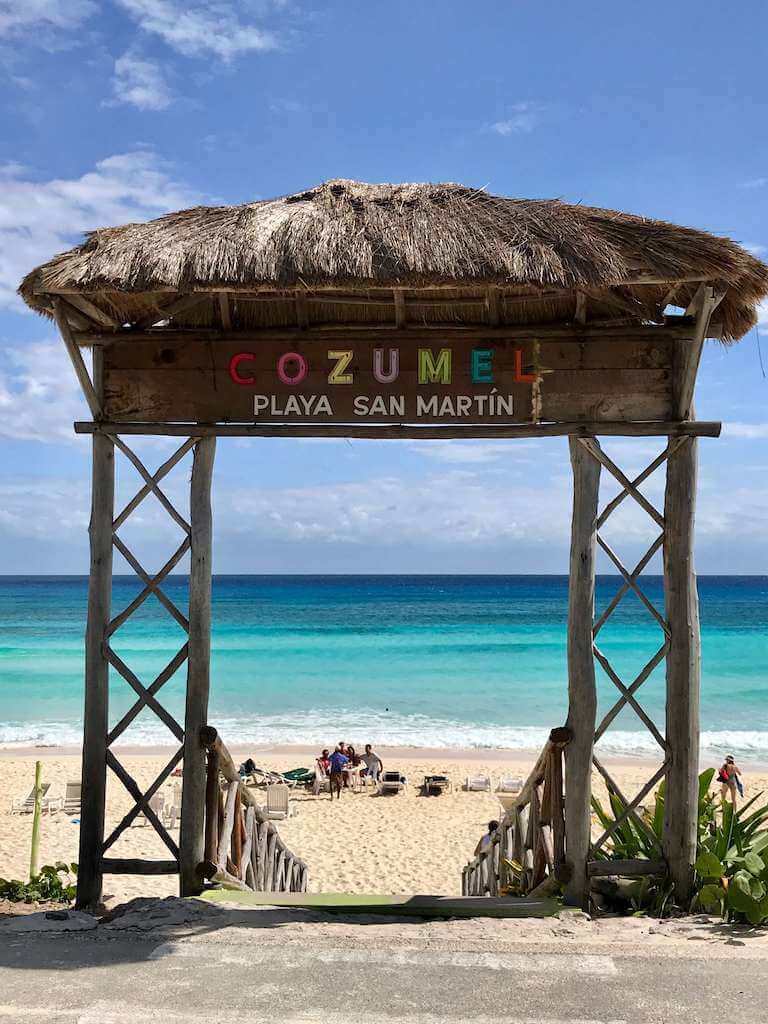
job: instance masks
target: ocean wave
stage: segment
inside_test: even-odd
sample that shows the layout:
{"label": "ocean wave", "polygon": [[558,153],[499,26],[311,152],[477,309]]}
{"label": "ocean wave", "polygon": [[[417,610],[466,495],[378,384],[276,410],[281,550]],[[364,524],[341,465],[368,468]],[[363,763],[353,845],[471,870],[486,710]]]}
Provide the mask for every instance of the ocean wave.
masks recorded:
{"label": "ocean wave", "polygon": [[[359,745],[368,742],[382,746],[446,749],[486,749],[537,750],[546,742],[550,730],[542,727],[462,722],[419,715],[403,715],[378,712],[318,710],[257,717],[211,717],[225,742],[232,746],[294,745],[323,746],[343,740]],[[82,723],[74,721],[11,722],[0,725],[0,746],[8,748],[24,746],[79,746],[82,738]],[[732,752],[744,760],[768,761],[768,731],[735,730],[705,731],[701,735],[701,760],[715,759]],[[596,748],[604,755],[657,759],[660,751],[652,736],[644,731],[615,730],[604,734]],[[122,739],[122,745],[141,746],[169,745],[173,740],[161,722],[149,720],[133,724]]]}

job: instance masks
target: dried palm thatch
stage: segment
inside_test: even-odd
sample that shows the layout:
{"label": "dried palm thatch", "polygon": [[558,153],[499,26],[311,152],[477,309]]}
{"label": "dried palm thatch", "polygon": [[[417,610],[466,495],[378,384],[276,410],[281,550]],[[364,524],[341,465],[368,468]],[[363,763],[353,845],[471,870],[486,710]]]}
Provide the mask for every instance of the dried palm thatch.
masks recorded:
{"label": "dried palm thatch", "polygon": [[296,290],[326,304],[306,315],[310,322],[391,319],[391,312],[377,308],[393,301],[391,288],[403,289],[412,315],[419,320],[482,321],[481,303],[490,285],[501,288],[500,323],[572,321],[577,291],[590,296],[590,317],[621,311],[639,321],[659,319],[668,301],[685,307],[704,280],[727,292],[718,312],[725,341],[739,338],[755,323],[757,303],[768,293],[768,267],[730,239],[629,214],[549,200],[509,199],[455,184],[371,184],[336,179],[291,196],[227,207],[200,207],[173,213],[149,222],[95,230],[80,245],[35,269],[23,281],[19,292],[33,309],[50,314],[53,294],[78,293],[120,324],[150,322],[182,294],[206,292],[198,303],[173,316],[174,325],[219,326],[217,293],[231,291],[236,302],[234,326],[295,326]]}

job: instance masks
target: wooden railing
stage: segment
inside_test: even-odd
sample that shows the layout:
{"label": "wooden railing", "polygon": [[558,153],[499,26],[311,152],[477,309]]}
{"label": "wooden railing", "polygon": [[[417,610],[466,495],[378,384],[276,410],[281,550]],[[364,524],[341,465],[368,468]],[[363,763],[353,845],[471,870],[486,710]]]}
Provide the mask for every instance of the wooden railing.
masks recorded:
{"label": "wooden railing", "polygon": [[231,889],[264,892],[306,892],[308,874],[306,865],[289,850],[281,840],[277,829],[251,791],[243,782],[231,756],[213,727],[206,726],[201,729],[201,739],[207,750],[207,767],[205,813],[205,858],[197,870],[201,877]]}
{"label": "wooden railing", "polygon": [[566,882],[564,798],[563,779],[563,753],[571,735],[567,728],[553,729],[532,771],[519,794],[514,798],[487,845],[462,871],[462,895],[519,895],[540,894]]}

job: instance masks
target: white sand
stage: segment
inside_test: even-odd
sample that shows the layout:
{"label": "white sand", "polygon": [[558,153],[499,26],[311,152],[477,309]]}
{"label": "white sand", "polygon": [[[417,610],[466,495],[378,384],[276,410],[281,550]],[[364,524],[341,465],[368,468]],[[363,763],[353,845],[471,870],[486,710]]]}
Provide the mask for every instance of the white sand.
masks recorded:
{"label": "white sand", "polygon": [[[457,894],[460,890],[460,875],[488,821],[503,814],[495,794],[461,791],[466,774],[490,774],[495,785],[501,774],[527,777],[537,755],[508,751],[381,751],[386,767],[402,770],[412,783],[401,795],[383,797],[345,792],[339,802],[298,791],[295,800],[298,815],[277,825],[288,846],[308,864],[311,891]],[[0,751],[0,877],[27,878],[32,815],[10,815],[10,798],[27,794],[33,784],[35,759],[43,761],[43,780],[53,782],[52,793],[63,791],[66,780],[80,777],[80,758],[76,753],[45,749],[36,751]],[[78,825],[61,812],[42,818],[41,863],[78,860]],[[176,877],[107,876],[104,896],[110,905],[138,895],[172,895],[178,890]],[[110,856],[168,859],[168,851],[149,825],[129,827],[109,851]],[[116,750],[121,762],[144,789],[169,759],[170,752]],[[610,770],[626,795],[634,794],[654,771],[651,765],[627,760],[610,762]],[[254,755],[261,766],[283,770],[312,763],[312,755],[301,748],[284,748]],[[109,833],[133,802],[119,781],[109,773],[106,827]],[[454,781],[454,791],[438,797],[420,797],[419,786],[425,774],[446,774]],[[746,797],[768,788],[768,772],[762,769],[745,773]],[[232,751],[236,759],[248,752]]]}

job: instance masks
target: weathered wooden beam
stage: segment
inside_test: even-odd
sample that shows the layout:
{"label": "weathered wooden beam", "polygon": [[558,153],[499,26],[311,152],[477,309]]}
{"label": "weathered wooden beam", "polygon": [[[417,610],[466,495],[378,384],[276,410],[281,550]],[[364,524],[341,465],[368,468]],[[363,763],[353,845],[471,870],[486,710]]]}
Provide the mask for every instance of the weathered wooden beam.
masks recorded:
{"label": "weathered wooden beam", "polygon": [[609,837],[613,836],[625,821],[631,818],[637,830],[644,834],[653,847],[661,854],[661,846],[655,833],[638,813],[637,809],[644,799],[654,788],[665,774],[667,767],[666,760],[662,765],[644,785],[641,789],[632,799],[628,799],[620,790],[615,780],[594,754],[593,764],[603,778],[609,792],[614,794],[624,806],[624,810],[612,821],[610,825],[595,841],[593,845],[594,850],[600,849]]}
{"label": "weathered wooden beam", "polygon": [[231,315],[229,297],[226,292],[221,292],[218,296],[219,310],[222,329],[228,331],[232,329]]}
{"label": "weathered wooden beam", "polygon": [[[115,827],[109,836],[104,842],[102,852],[105,853],[140,814],[144,814],[153,824],[160,821],[150,807],[150,801],[173,771],[181,759],[183,751],[180,747],[174,754],[152,783],[142,794],[133,780],[128,777],[130,790],[136,801],[134,805]],[[123,770],[109,750],[107,758],[113,770],[119,774]],[[179,853],[175,846],[171,850],[175,858]]]}
{"label": "weathered wooden beam", "polygon": [[584,325],[586,324],[587,316],[587,294],[583,291],[580,290],[576,292],[574,319],[577,323]]}
{"label": "weathered wooden beam", "polygon": [[225,423],[207,424],[109,422],[76,421],[74,431],[79,434],[93,434],[98,433],[132,435],[219,437],[299,437],[352,438],[377,440],[398,439],[416,440],[530,438],[568,436],[590,438],[596,435],[638,437],[675,437],[685,435],[709,437],[719,437],[722,426],[720,422],[704,421],[673,422],[657,421],[630,422],[606,421],[507,424],[501,426],[480,424],[474,425],[420,426],[412,424],[390,424],[379,426],[363,426],[356,424],[304,425],[298,424]]}
{"label": "weathered wooden beam", "polygon": [[105,650],[106,633],[111,616],[112,572],[112,521],[114,513],[114,446],[110,438],[103,434],[95,434],[92,445],[92,488],[89,532],[90,546],[90,568],[88,594],[88,613],[85,643],[85,696],[82,765],[83,786],[79,843],[79,864],[76,905],[80,909],[94,909],[101,899],[103,869],[101,864],[104,833],[106,791],[109,677],[109,666]]}
{"label": "weathered wooden beam", "polygon": [[627,877],[660,876],[666,874],[667,870],[666,862],[662,860],[638,859],[617,859],[590,861],[587,867],[589,878],[596,877],[619,876]]}
{"label": "weathered wooden beam", "polygon": [[179,869],[177,861],[173,860],[161,861],[152,861],[139,858],[103,858],[102,865],[104,874],[130,874],[150,876],[176,874]]}
{"label": "weathered wooden beam", "polygon": [[68,320],[65,314],[62,300],[57,298],[54,302],[54,314],[59,331],[68,353],[83,394],[93,417],[100,418],[102,410],[102,401],[96,390],[86,367],[80,350],[75,340]]}
{"label": "weathered wooden beam", "polygon": [[212,551],[212,520],[211,491],[216,442],[214,436],[200,439],[194,450],[190,495],[191,555],[189,587],[189,648],[185,718],[184,761],[180,839],[181,850],[180,871],[181,896],[194,895],[200,892],[200,882],[196,870],[204,855],[205,827],[206,755],[199,734],[207,719],[210,679]]}
{"label": "weathered wooden beam", "polygon": [[173,318],[191,310],[206,300],[206,294],[199,292],[182,295],[176,301],[171,303],[165,310],[159,310],[144,317],[135,323],[129,331],[142,331],[160,322],[173,320]]}
{"label": "weathered wooden beam", "polygon": [[435,344],[435,334],[442,334],[456,341],[489,341],[493,338],[515,340],[536,339],[580,343],[608,338],[635,339],[639,338],[689,341],[693,339],[695,328],[688,317],[666,318],[663,324],[653,325],[632,323],[625,319],[592,320],[585,324],[508,324],[495,326],[479,322],[475,324],[414,321],[400,329],[392,322],[313,323],[303,329],[266,327],[258,330],[223,330],[217,327],[182,328],[171,325],[144,331],[128,328],[113,332],[93,331],[73,331],[73,339],[81,346],[118,344],[122,341],[160,341],[164,344],[181,344],[205,340],[213,342],[259,343],[264,341],[295,342],[311,340],[323,343],[337,341],[347,344],[351,341],[350,334],[358,334],[361,340],[386,336],[387,344],[413,344],[421,340]]}
{"label": "weathered wooden beam", "polygon": [[66,301],[89,320],[94,322],[97,326],[114,329],[118,329],[120,325],[116,319],[98,306],[84,295],[75,293],[70,293],[67,297]]}
{"label": "weathered wooden beam", "polygon": [[724,297],[724,292],[715,292],[713,288],[702,285],[698,290],[689,308],[696,316],[696,326],[692,342],[683,347],[678,347],[675,356],[675,372],[673,382],[673,408],[675,415],[686,419],[694,417],[693,402],[696,379],[704,344],[712,314]]}
{"label": "weathered wooden beam", "polygon": [[693,884],[693,866],[696,856],[699,752],[700,666],[700,634],[698,600],[693,550],[697,473],[697,443],[693,438],[668,458],[665,500],[666,532],[664,550],[664,570],[666,617],[670,635],[666,666],[666,736],[670,760],[667,776],[663,847],[678,898],[684,906]]}
{"label": "weathered wooden beam", "polygon": [[407,318],[405,294],[403,289],[399,288],[394,288],[393,293],[395,316],[395,324],[397,329],[401,329],[405,327]]}
{"label": "weathered wooden beam", "polygon": [[569,438],[573,478],[573,501],[569,581],[568,642],[568,680],[569,710],[567,722],[573,736],[565,752],[565,811],[566,863],[571,873],[565,891],[565,900],[571,905],[584,906],[588,895],[586,868],[590,845],[591,801],[591,773],[597,702],[592,640],[595,593],[595,562],[599,484],[601,464],[577,438]]}

